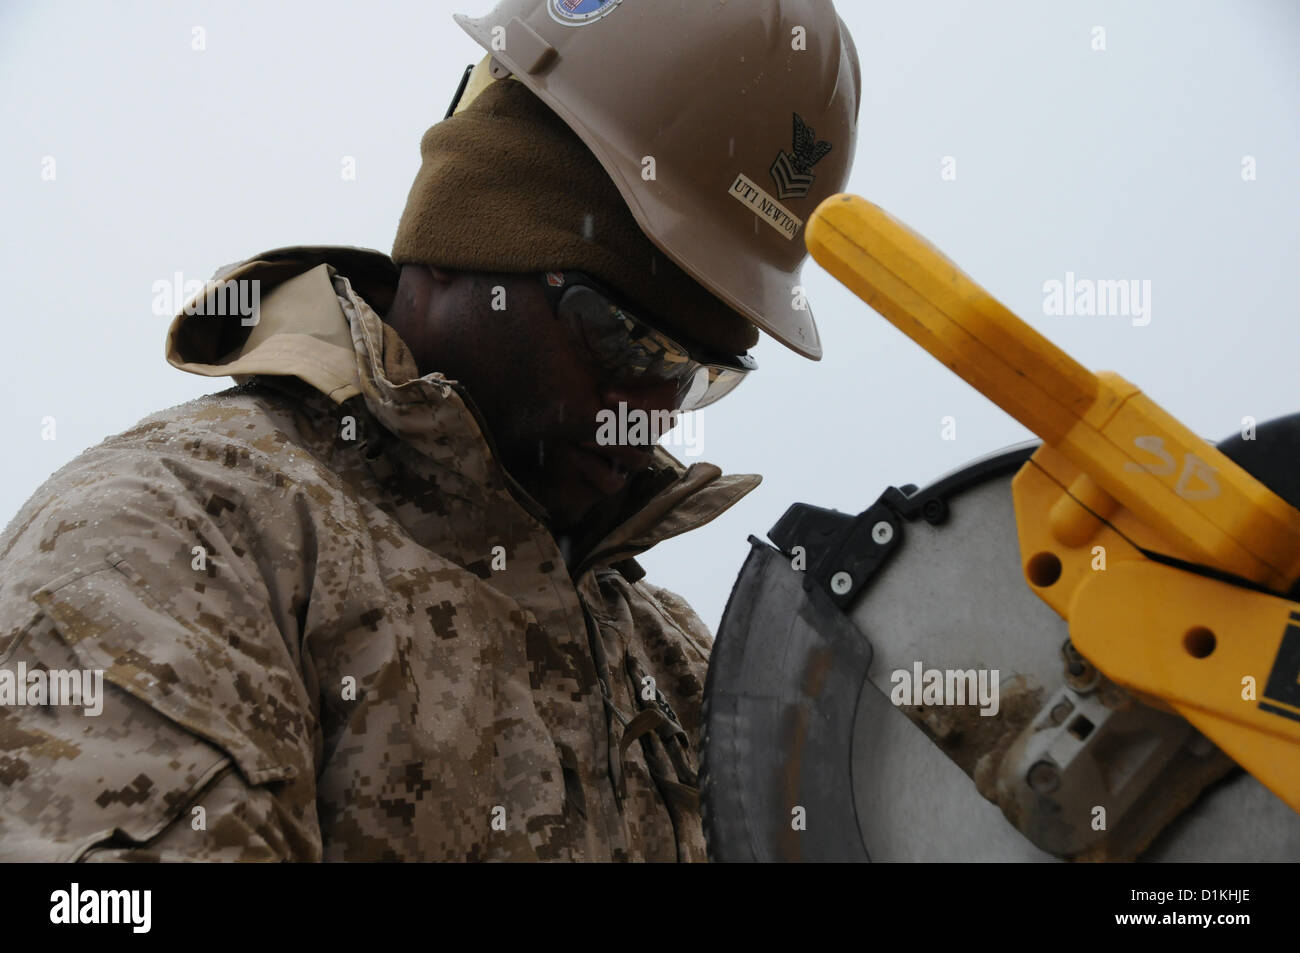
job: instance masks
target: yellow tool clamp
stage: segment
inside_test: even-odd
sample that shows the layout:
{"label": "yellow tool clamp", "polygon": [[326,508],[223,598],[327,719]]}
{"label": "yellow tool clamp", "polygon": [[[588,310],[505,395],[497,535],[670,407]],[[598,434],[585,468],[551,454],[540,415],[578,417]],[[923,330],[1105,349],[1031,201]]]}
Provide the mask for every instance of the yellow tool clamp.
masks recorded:
{"label": "yellow tool clamp", "polygon": [[1088,660],[1147,704],[1176,711],[1296,811],[1300,811],[1300,604],[1283,597],[1300,579],[1300,513],[1116,373],[1091,373],[1004,307],[930,243],[877,206],[856,195],[837,194],[822,202],[807,223],[806,242],[813,257],[830,273],[927,351],[1040,437],[1043,444],[1012,482],[1023,571],[1030,587],[1069,623],[1071,641]]}

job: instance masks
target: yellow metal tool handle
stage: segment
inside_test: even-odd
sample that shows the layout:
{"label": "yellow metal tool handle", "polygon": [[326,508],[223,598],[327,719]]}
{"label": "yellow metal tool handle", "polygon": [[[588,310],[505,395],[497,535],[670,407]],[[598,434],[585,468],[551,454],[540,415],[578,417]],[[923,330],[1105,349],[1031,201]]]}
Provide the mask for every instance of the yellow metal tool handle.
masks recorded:
{"label": "yellow metal tool handle", "polygon": [[839,194],[823,200],[806,225],[806,243],[811,254],[827,271],[961,377],[1051,445],[1113,497],[1161,535],[1191,549],[1207,564],[1284,592],[1300,575],[1300,513],[1116,374],[1092,374],[1009,311],[925,239],[875,205],[858,196]]}

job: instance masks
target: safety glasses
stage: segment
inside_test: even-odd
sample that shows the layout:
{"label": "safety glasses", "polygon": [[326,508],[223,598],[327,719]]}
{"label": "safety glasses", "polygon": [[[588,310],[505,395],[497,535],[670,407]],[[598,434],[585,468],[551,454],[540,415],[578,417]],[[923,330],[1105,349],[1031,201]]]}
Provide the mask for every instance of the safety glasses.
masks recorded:
{"label": "safety glasses", "polygon": [[734,389],[758,363],[746,353],[726,356],[703,353],[700,349],[685,346],[617,304],[610,292],[587,274],[571,271],[543,273],[542,280],[550,305],[586,346],[597,368],[606,379],[621,382],[672,381],[678,384],[676,410],[693,411],[716,401]]}

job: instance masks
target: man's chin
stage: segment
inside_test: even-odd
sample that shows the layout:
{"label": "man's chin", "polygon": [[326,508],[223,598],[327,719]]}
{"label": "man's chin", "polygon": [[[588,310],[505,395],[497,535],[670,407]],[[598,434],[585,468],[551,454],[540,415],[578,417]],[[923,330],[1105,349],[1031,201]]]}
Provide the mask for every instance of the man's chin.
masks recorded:
{"label": "man's chin", "polygon": [[[620,480],[616,489],[613,481],[606,480],[601,486],[601,475],[595,472],[587,453],[576,447],[569,446],[567,453],[558,453],[552,458],[564,471],[550,470],[544,473],[534,473],[519,481],[532,498],[545,509],[550,527],[554,533],[576,536],[586,534],[596,522],[607,520],[621,507],[630,481]],[[562,474],[563,482],[555,482]]]}
{"label": "man's chin", "polygon": [[566,494],[562,497],[554,500],[547,510],[551,526],[555,532],[573,535],[580,533],[587,528],[594,518],[598,518],[611,500],[589,492]]}
{"label": "man's chin", "polygon": [[578,483],[548,495],[547,501],[539,500],[546,509],[550,526],[554,533],[584,538],[603,529],[609,528],[608,524],[617,515],[624,503],[626,496],[625,490],[611,495],[601,493],[583,483]]}

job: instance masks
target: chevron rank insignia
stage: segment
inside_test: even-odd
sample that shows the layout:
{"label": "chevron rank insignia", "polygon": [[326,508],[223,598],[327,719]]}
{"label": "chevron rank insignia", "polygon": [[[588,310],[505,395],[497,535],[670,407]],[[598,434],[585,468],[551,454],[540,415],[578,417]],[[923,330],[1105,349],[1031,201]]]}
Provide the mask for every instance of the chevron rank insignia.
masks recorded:
{"label": "chevron rank insignia", "polygon": [[779,198],[784,199],[806,196],[816,177],[810,168],[833,148],[827,140],[817,141],[813,130],[795,113],[793,117],[793,156],[781,149],[770,168],[770,172],[776,184]]}

